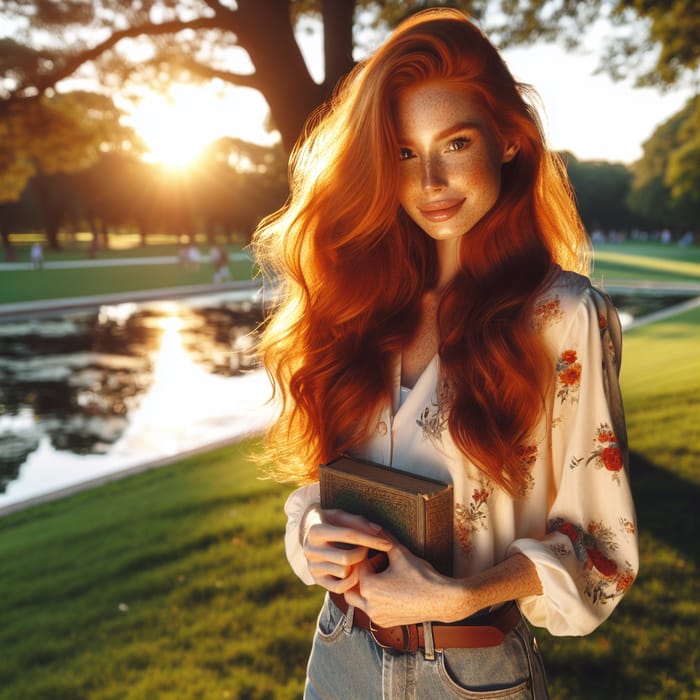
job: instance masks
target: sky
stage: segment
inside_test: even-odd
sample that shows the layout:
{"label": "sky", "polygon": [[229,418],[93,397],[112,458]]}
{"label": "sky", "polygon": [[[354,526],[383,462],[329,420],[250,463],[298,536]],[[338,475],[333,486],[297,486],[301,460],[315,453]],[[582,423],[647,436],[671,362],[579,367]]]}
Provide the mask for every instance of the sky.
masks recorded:
{"label": "sky", "polygon": [[615,82],[605,74],[594,75],[599,59],[595,53],[577,54],[567,52],[561,47],[554,45],[541,45],[533,47],[504,50],[503,55],[516,79],[534,85],[544,105],[543,121],[551,146],[557,150],[570,150],[579,160],[602,160],[631,163],[642,157],[642,145],[652,134],[656,127],[681,110],[693,93],[690,89],[677,89],[665,93],[653,88],[633,88],[631,82]]}

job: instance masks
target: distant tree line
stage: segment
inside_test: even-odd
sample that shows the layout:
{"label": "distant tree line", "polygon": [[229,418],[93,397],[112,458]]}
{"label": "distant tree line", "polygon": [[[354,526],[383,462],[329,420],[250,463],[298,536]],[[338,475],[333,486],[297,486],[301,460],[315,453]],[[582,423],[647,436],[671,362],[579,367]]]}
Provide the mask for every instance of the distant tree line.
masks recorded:
{"label": "distant tree line", "polygon": [[696,233],[700,230],[700,123],[700,96],[690,99],[682,110],[657,127],[643,145],[643,156],[631,166],[615,163],[578,161],[572,154],[565,154],[569,176],[576,191],[580,213],[589,231],[627,230],[636,228],[647,231],[667,230],[678,237],[688,231]]}
{"label": "distant tree line", "polygon": [[169,233],[187,237],[202,231],[212,238],[218,235],[245,240],[262,217],[279,206],[286,196],[286,154],[281,145],[266,147],[230,138],[216,140],[187,168],[173,169],[144,161],[144,146],[134,132],[121,124],[119,112],[107,96],[76,92],[42,99],[0,120],[0,129],[5,128],[5,139],[0,140],[0,230],[6,260],[15,258],[9,234],[24,231],[43,231],[49,248],[58,249],[60,231],[88,231],[93,233],[92,252],[109,245],[109,234],[137,231],[145,244],[150,233]]}
{"label": "distant tree line", "polygon": [[[265,147],[232,139],[222,139],[212,144],[190,167],[178,171],[144,161],[138,148],[97,150],[91,162],[83,157],[71,159],[65,152],[57,169],[44,163],[26,182],[17,200],[0,204],[0,227],[7,260],[14,257],[9,234],[24,231],[43,231],[49,247],[57,248],[59,231],[90,231],[93,235],[92,252],[109,246],[109,235],[138,232],[146,245],[150,234],[168,233],[187,238],[196,233],[246,242],[260,219],[281,205],[287,195],[286,153],[282,146]],[[660,126],[644,145],[644,157],[632,166],[601,161],[580,161],[571,153],[562,154],[575,191],[581,216],[589,231],[669,230],[678,236],[688,230],[697,231],[700,218],[700,185],[682,186],[686,179],[672,180],[677,159],[677,142],[683,142],[683,120],[695,116],[696,101],[692,101],[681,113]],[[56,158],[54,150],[46,159]],[[75,142],[82,147],[85,140]]]}
{"label": "distant tree line", "polygon": [[[274,209],[284,195],[284,161],[306,118],[361,56],[406,14],[428,6],[452,5],[482,21],[488,34],[501,46],[527,45],[537,41],[561,41],[569,48],[577,46],[600,16],[608,18],[612,32],[602,43],[601,67],[614,77],[634,77],[640,85],[698,84],[700,57],[700,4],[677,0],[654,3],[637,0],[529,0],[523,3],[510,0],[238,0],[234,3],[211,0],[178,0],[125,3],[109,0],[98,3],[7,0],[0,8],[0,17],[10,29],[0,40],[0,233],[7,248],[11,229],[43,226],[50,245],[55,245],[60,227],[86,224],[95,234],[96,246],[105,232],[130,226],[147,233],[160,227],[183,232],[219,229],[248,231],[261,214]],[[281,134],[282,145],[272,153],[237,157],[241,144],[219,144],[196,170],[177,178],[141,161],[138,141],[124,131],[111,98],[86,92],[61,92],[60,85],[68,76],[98,77],[103,88],[111,94],[136,86],[163,87],[173,81],[215,81],[258,89],[270,107],[271,121]],[[632,167],[567,159],[583,218],[589,228],[671,228],[674,232],[697,229],[700,191],[700,104],[697,98],[649,137],[642,160]],[[297,35],[300,19],[321,23],[324,77],[315,82],[303,57]],[[253,70],[230,71],[240,50],[247,54]]]}

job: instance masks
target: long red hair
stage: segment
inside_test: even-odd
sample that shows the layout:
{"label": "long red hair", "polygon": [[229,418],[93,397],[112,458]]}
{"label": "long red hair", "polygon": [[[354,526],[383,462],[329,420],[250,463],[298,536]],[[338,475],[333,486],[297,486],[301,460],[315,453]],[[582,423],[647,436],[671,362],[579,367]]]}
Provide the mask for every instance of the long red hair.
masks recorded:
{"label": "long red hair", "polygon": [[542,411],[549,359],[530,321],[532,304],[553,264],[587,273],[587,241],[561,161],[547,149],[537,112],[528,101],[529,89],[515,81],[496,50],[478,29],[456,10],[424,10],[403,23],[374,55],[349,74],[330,101],[312,117],[290,160],[290,199],[282,209],[262,222],[254,237],[254,247],[264,272],[280,282],[279,301],[261,335],[263,358],[280,400],[280,415],[268,433],[268,455],[277,478],[307,481],[316,478],[318,465],[364,441],[381,406],[391,399],[391,362],[414,332],[422,295],[437,282],[436,244],[403,212],[398,203],[398,152],[394,120],[395,97],[404,89],[428,81],[446,81],[463,87],[481,101],[502,141],[520,144],[516,158],[503,166],[501,194],[496,204],[461,241],[461,270],[443,294],[438,314],[440,368],[453,387],[449,418],[449,431],[461,451],[495,482],[511,494],[523,493],[528,477],[521,453]]}

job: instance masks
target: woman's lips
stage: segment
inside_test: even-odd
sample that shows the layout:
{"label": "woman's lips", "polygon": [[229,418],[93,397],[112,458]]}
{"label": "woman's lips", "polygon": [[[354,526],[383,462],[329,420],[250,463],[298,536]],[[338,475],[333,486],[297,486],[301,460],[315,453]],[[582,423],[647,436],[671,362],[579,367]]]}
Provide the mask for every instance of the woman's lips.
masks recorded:
{"label": "woman's lips", "polygon": [[458,212],[465,200],[461,199],[458,200],[446,200],[435,202],[418,207],[423,217],[432,222],[440,222],[448,220]]}

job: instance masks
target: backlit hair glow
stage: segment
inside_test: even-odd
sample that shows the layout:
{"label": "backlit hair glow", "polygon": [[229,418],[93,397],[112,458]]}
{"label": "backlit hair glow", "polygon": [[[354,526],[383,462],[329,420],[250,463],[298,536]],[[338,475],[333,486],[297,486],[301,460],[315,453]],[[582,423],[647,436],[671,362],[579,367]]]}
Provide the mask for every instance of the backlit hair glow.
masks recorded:
{"label": "backlit hair glow", "polygon": [[518,154],[503,166],[501,195],[495,205],[461,240],[462,268],[443,295],[438,314],[440,370],[453,387],[448,427],[459,449],[497,484],[513,495],[523,494],[529,478],[522,454],[542,410],[545,381],[551,360],[530,323],[531,306],[553,264],[587,273],[587,241],[561,161],[548,150],[528,87],[516,83],[497,52],[480,31],[458,11],[443,9],[422,11],[400,25],[384,45],[342,82],[332,99],[312,116],[290,159],[290,197],[285,207],[262,222],[254,237],[255,250],[264,272],[281,282],[280,300],[262,333],[261,350],[282,407],[268,435],[268,455],[277,478],[310,481],[317,477],[317,465],[361,443],[368,435],[382,405],[391,398],[393,360],[414,333],[422,295],[437,282],[436,244],[411,221],[398,204],[398,155],[394,111],[400,92],[431,80],[461,87],[482,104],[503,143],[518,143]]}

